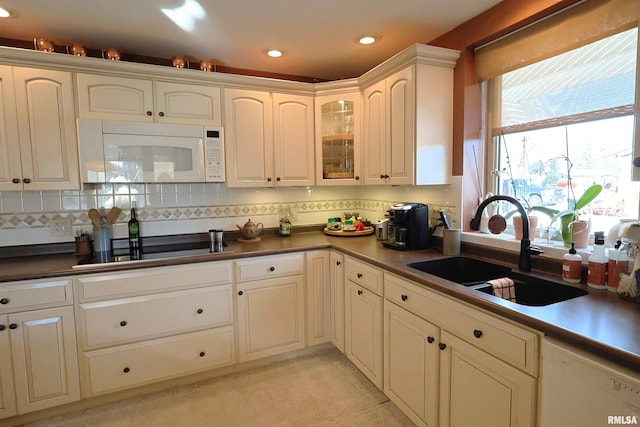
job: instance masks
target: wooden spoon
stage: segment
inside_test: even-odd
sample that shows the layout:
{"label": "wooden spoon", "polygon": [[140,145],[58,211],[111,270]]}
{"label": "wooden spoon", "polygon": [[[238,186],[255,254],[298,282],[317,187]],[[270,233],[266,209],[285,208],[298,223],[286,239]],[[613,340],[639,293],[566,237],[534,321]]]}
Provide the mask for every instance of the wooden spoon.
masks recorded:
{"label": "wooden spoon", "polygon": [[93,229],[96,229],[101,228],[101,216],[97,209],[90,209],[88,213],[88,215],[91,220],[93,225]]}
{"label": "wooden spoon", "polygon": [[121,209],[117,207],[114,207],[108,211],[106,218],[107,218],[106,224],[107,228],[114,224],[117,220],[121,212]]}

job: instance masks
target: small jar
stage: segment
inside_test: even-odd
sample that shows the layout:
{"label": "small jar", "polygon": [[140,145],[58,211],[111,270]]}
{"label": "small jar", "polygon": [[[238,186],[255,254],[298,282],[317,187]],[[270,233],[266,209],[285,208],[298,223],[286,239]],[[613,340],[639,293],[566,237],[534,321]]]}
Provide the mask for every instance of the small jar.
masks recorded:
{"label": "small jar", "polygon": [[287,237],[291,236],[292,229],[292,225],[289,219],[287,218],[280,218],[279,225],[279,235],[282,237]]}

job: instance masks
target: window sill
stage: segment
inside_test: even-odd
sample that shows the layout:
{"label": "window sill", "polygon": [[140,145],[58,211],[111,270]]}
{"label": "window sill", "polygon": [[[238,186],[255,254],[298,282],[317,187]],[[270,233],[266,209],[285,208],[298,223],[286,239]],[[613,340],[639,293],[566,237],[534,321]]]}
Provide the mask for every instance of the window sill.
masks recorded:
{"label": "window sill", "polygon": [[[514,235],[506,234],[495,235],[478,232],[462,232],[461,240],[464,242],[482,245],[499,249],[512,251],[516,253],[520,251],[520,241],[514,239]],[[545,252],[538,256],[559,260],[569,251],[562,242],[556,242],[554,241],[548,242],[544,239],[537,238],[532,240],[531,245],[540,247]],[[577,249],[577,254],[582,257],[582,263],[586,265],[588,263],[588,259],[592,252],[591,246],[585,249]]]}

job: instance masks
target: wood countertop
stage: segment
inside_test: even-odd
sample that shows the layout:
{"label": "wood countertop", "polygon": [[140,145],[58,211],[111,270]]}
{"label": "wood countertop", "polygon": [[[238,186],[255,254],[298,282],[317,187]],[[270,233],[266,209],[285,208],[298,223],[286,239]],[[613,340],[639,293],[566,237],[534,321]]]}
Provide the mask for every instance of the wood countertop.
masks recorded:
{"label": "wood countertop", "polygon": [[[640,373],[640,304],[625,300],[610,291],[589,289],[584,285],[574,285],[589,291],[588,295],[540,307],[519,305],[466,287],[408,267],[408,263],[443,258],[442,253],[434,249],[410,251],[397,251],[383,247],[375,236],[349,237],[328,236],[318,231],[308,232],[294,232],[292,237],[264,236],[257,242],[228,241],[228,252],[124,263],[99,264],[81,268],[73,268],[80,260],[71,253],[53,254],[0,258],[0,294],[3,283],[21,280],[38,279],[163,266],[270,255],[292,252],[331,248],[372,264],[424,286],[535,329],[559,340],[596,354],[614,363],[620,364]],[[537,272],[534,265],[532,275],[551,280],[561,282],[560,274]],[[516,270],[515,263],[506,263],[498,259],[484,258],[489,261],[504,264]],[[474,258],[482,258],[474,254]]]}

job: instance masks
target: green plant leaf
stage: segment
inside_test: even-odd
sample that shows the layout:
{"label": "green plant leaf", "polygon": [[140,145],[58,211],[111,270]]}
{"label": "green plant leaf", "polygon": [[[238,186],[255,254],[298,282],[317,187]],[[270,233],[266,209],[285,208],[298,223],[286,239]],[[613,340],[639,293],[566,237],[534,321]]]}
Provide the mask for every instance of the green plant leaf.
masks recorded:
{"label": "green plant leaf", "polygon": [[590,186],[576,202],[573,210],[579,210],[583,208],[596,198],[600,194],[602,190],[602,186],[597,184]]}
{"label": "green plant leaf", "polygon": [[541,206],[533,206],[529,209],[532,211],[540,212],[548,216],[553,219],[553,218],[559,211],[557,210]]}

